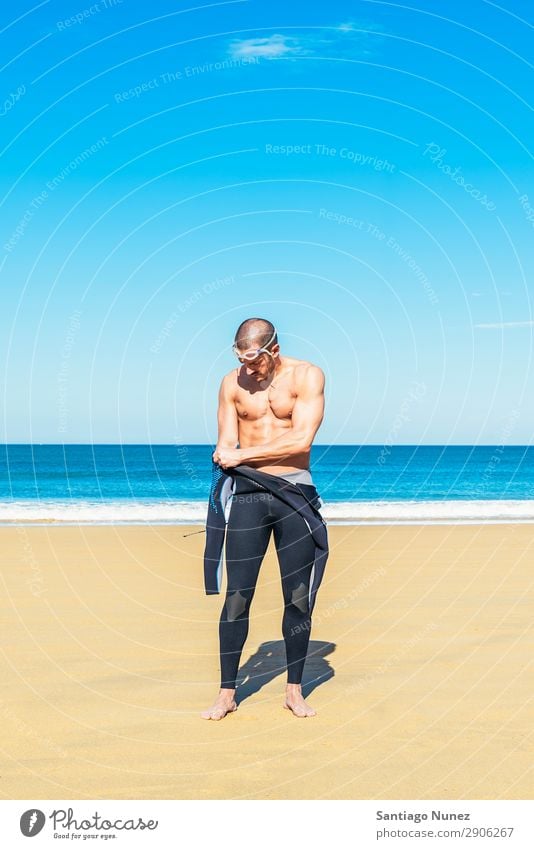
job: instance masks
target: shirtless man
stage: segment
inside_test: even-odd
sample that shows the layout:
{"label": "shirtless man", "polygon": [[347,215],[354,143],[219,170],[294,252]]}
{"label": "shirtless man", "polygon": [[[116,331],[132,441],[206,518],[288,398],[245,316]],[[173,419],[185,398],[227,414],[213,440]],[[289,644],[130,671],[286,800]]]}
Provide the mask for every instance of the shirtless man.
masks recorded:
{"label": "shirtless man", "polygon": [[[263,472],[283,477],[316,494],[309,470],[311,445],[324,415],[324,374],[320,368],[306,361],[281,355],[275,328],[266,319],[250,318],[240,324],[235,336],[234,351],[241,365],[223,377],[219,393],[218,420],[218,438],[213,460],[226,470],[244,464]],[[221,646],[221,687],[215,703],[200,715],[206,719],[218,720],[238,708],[235,699],[235,681],[242,649],[248,633],[248,617],[259,569],[273,530],[281,574],[285,607],[282,628],[286,647],[288,674],[284,706],[301,718],[317,714],[303,699],[300,683],[310,635],[311,620],[306,603],[314,550],[308,527],[301,515],[268,493],[259,492],[242,479],[236,482],[226,533],[227,594],[220,620],[219,631]]]}

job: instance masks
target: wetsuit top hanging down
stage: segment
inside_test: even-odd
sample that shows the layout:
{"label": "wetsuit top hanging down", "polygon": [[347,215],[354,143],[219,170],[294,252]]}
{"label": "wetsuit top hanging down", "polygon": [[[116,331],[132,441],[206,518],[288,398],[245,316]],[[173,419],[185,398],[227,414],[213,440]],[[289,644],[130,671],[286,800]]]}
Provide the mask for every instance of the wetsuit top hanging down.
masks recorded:
{"label": "wetsuit top hanging down", "polygon": [[225,472],[220,466],[214,463],[212,473],[212,483],[209,497],[206,527],[206,542],[204,554],[204,581],[206,594],[220,594],[222,575],[223,551],[229,503],[233,493],[235,477],[243,477],[254,483],[260,490],[267,491],[273,496],[282,500],[301,515],[307,526],[315,545],[315,555],[310,590],[310,614],[313,609],[318,588],[322,580],[329,552],[326,524],[319,511],[321,503],[315,487],[305,486],[312,496],[308,498],[301,488],[282,477],[265,473],[245,465],[239,465]]}

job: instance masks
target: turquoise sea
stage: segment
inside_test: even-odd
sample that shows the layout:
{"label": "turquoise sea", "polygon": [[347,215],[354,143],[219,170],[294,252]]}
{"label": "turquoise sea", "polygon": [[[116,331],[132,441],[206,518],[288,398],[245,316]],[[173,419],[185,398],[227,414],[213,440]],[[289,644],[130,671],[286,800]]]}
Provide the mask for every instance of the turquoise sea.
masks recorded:
{"label": "turquoise sea", "polygon": [[[312,452],[311,474],[324,504],[322,514],[329,523],[408,522],[534,521],[534,446],[430,446],[316,445]],[[13,445],[0,445],[0,522],[119,523],[201,523],[205,520],[206,506],[211,481],[213,445]]]}

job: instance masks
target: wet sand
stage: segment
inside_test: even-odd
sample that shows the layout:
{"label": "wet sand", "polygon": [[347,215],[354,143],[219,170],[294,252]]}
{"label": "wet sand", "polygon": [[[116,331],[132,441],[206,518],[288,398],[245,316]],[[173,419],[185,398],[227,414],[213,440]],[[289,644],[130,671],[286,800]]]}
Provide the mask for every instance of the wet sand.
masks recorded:
{"label": "wet sand", "polygon": [[281,591],[276,558],[271,544],[261,572],[241,664],[237,711],[220,722],[202,720],[199,715],[215,698],[219,680],[217,623],[224,596],[204,596],[202,568],[203,533],[184,538],[183,534],[200,529],[168,526],[0,527],[3,624],[0,709],[3,757],[0,786],[3,799],[532,799],[534,787],[532,631],[534,524],[450,526],[329,526],[331,556],[318,595],[303,688],[318,716],[299,720],[283,707],[285,653],[281,635]]}

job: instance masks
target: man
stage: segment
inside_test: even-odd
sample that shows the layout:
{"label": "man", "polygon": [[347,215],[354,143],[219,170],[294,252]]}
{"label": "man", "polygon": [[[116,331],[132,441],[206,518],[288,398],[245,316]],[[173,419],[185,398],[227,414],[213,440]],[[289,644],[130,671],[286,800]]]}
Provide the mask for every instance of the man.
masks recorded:
{"label": "man", "polygon": [[241,365],[224,377],[219,390],[218,438],[212,461],[233,476],[231,507],[227,518],[226,539],[227,592],[219,623],[221,667],[221,686],[216,702],[200,716],[217,721],[238,708],[235,700],[236,679],[241,653],[248,633],[249,611],[262,561],[273,531],[281,574],[284,605],[282,628],[287,655],[287,681],[284,705],[298,717],[313,717],[317,712],[307,704],[301,693],[301,679],[310,636],[311,612],[320,576],[313,570],[319,561],[321,575],[327,555],[326,529],[319,513],[324,549],[321,561],[317,557],[317,545],[305,512],[307,505],[320,503],[309,470],[311,445],[324,415],[324,374],[320,368],[308,362],[281,355],[275,328],[268,320],[250,317],[240,325],[235,336],[234,351]]}

